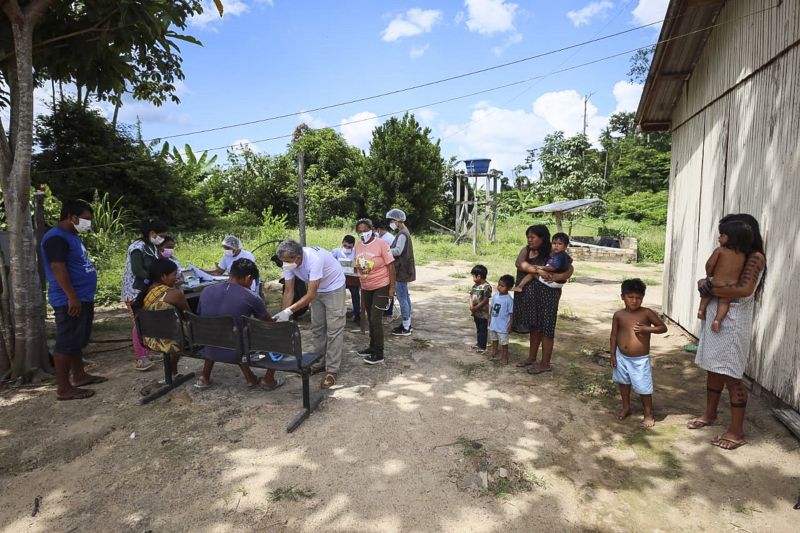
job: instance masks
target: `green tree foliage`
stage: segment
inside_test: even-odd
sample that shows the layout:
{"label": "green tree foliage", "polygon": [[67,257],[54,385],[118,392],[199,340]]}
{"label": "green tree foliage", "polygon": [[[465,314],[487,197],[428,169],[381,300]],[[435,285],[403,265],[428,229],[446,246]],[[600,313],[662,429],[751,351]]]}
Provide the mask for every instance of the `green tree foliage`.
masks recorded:
{"label": "green tree foliage", "polygon": [[667,188],[669,179],[671,140],[669,132],[660,132],[641,134],[636,134],[634,126],[634,114],[622,112],[611,116],[607,130],[601,136],[600,142],[607,154],[608,162],[608,181],[611,190],[628,194],[639,191],[650,191],[654,192]]}
{"label": "green tree foliage", "polygon": [[374,129],[370,147],[370,156],[367,163],[367,172],[358,183],[368,213],[385,213],[389,208],[396,207],[404,210],[408,216],[407,222],[413,229],[427,226],[429,218],[434,214],[436,206],[445,193],[445,166],[441,156],[439,141],[433,142],[430,137],[431,128],[422,128],[412,114],[406,113],[401,120],[393,117]]}
{"label": "green tree foliage", "polygon": [[[92,92],[100,100],[119,101],[122,94],[128,92],[137,100],[146,100],[158,106],[168,100],[180,101],[175,93],[177,81],[184,78],[179,42],[201,44],[194,37],[178,32],[185,29],[188,18],[203,11],[203,3],[198,0],[175,0],[167,2],[160,0],[85,0],[78,2],[61,0],[51,2],[35,30],[33,63],[36,83],[51,81],[76,84],[86,97]],[[11,59],[7,54],[13,47],[7,19],[0,18],[0,67],[5,75],[6,62]]]}
{"label": "green tree foliage", "polygon": [[313,226],[322,226],[332,217],[355,218],[361,205],[361,200],[358,194],[357,183],[364,178],[366,159],[360,150],[349,145],[341,135],[330,128],[312,129],[303,124],[297,128],[288,152],[295,161],[301,151],[304,155],[305,175],[306,221]]}
{"label": "green tree foliage", "polygon": [[600,197],[605,191],[607,184],[604,178],[602,162],[599,152],[591,146],[587,137],[581,134],[566,138],[562,131],[546,135],[541,148],[530,150],[526,161],[530,164],[537,160],[541,167],[541,177],[535,184],[535,192],[548,202],[563,200]]}
{"label": "green tree foliage", "polygon": [[270,205],[275,213],[285,213],[290,221],[297,221],[297,201],[296,168],[291,156],[284,154],[272,156],[258,154],[249,149],[228,151],[227,167],[217,170],[203,182],[200,188],[211,215],[222,218],[226,218],[234,225],[240,225],[249,219],[260,221],[261,212]]}
{"label": "green tree foliage", "polygon": [[114,128],[99,112],[85,108],[75,100],[66,100],[50,114],[38,117],[35,128],[36,139],[41,151],[32,157],[33,182],[47,184],[56,196],[62,200],[80,198],[91,201],[96,191],[108,192],[110,202],[124,208],[134,219],[159,218],[168,223],[192,226],[201,222],[204,209],[202,200],[192,195],[198,184],[199,176],[181,171],[181,165],[171,165],[123,129]]}

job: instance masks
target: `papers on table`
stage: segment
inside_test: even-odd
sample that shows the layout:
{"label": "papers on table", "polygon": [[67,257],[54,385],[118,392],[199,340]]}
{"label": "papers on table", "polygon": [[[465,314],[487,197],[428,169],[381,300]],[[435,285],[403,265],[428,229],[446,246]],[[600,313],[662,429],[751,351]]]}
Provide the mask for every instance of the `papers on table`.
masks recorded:
{"label": "papers on table", "polygon": [[184,271],[184,276],[186,279],[188,285],[193,281],[198,282],[196,283],[213,281],[215,277],[203,271],[195,266],[190,264]]}

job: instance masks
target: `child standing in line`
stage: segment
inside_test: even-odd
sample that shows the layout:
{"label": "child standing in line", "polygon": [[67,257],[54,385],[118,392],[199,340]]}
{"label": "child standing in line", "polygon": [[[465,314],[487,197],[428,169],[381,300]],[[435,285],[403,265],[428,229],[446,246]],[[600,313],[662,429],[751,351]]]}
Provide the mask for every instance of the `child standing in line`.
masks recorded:
{"label": "child standing in line", "polygon": [[513,321],[513,298],[507,293],[514,287],[514,278],[510,275],[503,275],[500,279],[497,286],[497,293],[491,298],[490,311],[489,338],[492,342],[492,351],[489,358],[494,359],[497,354],[498,343],[501,347],[501,362],[506,365],[509,363],[508,348],[509,337]]}
{"label": "child standing in line", "polygon": [[[713,287],[725,287],[737,284],[743,270],[747,257],[751,253],[754,235],[751,227],[744,222],[736,220],[720,225],[719,230],[719,244],[707,261],[705,267],[707,276],[712,279]],[[717,310],[711,328],[713,332],[719,332],[721,324],[729,309],[731,298],[718,298]],[[697,317],[703,321],[706,317],[706,309],[712,297],[702,297]]]}
{"label": "child standing in line", "polygon": [[622,403],[622,407],[616,414],[620,421],[630,415],[630,394],[632,388],[641,398],[644,414],[640,425],[644,428],[650,428],[655,424],[652,401],[653,385],[650,350],[650,337],[652,333],[661,334],[667,332],[667,327],[655,312],[641,305],[646,291],[646,285],[639,279],[629,279],[622,282],[621,295],[625,308],[618,311],[613,315],[610,341],[611,365],[613,369],[612,379],[619,384]]}
{"label": "child standing in line", "polygon": [[542,278],[542,273],[562,273],[566,271],[572,263],[572,258],[565,252],[569,244],[569,236],[565,233],[555,233],[552,238],[552,246],[551,255],[545,266],[538,268],[536,273],[530,273],[525,276],[516,287],[511,290],[514,292],[521,292],[528,283],[536,278],[542,283],[552,288],[563,288],[565,281],[553,281]]}
{"label": "child standing in line", "polygon": [[490,284],[486,280],[488,273],[488,269],[482,265],[477,265],[471,269],[474,284],[470,292],[470,296],[469,307],[474,320],[477,332],[477,343],[471,349],[480,352],[485,352],[487,345],[488,328],[489,316],[489,302],[492,295],[492,289]]}

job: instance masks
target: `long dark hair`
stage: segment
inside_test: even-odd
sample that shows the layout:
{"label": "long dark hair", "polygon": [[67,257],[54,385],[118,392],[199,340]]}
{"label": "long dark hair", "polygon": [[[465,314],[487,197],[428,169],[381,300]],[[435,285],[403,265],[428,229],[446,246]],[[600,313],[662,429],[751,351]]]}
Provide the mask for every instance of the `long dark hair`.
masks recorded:
{"label": "long dark hair", "polygon": [[753,251],[753,244],[754,233],[750,225],[743,221],[739,220],[732,220],[719,225],[719,234],[727,236],[727,241],[725,247],[742,253],[749,256]]}
{"label": "long dark hair", "polygon": [[140,223],[140,237],[146,244],[150,244],[149,237],[149,233],[152,231],[159,233],[167,232],[168,228],[166,224],[159,220],[145,220]]}
{"label": "long dark hair", "polygon": [[[719,229],[721,234],[724,226],[732,222],[744,222],[749,226],[753,233],[753,237],[751,247],[751,254],[757,252],[762,254],[766,258],[765,250],[762,236],[760,232],[760,227],[756,218],[749,214],[745,213],[730,214],[723,217],[719,222]],[[762,291],[767,272],[766,260],[764,266],[761,278],[754,295],[758,298]]]}
{"label": "long dark hair", "polygon": [[526,237],[532,234],[536,235],[543,241],[537,250],[539,257],[545,258],[550,256],[552,247],[549,229],[544,225],[539,224],[530,226],[526,230]]}
{"label": "long dark hair", "polygon": [[147,287],[138,294],[133,306],[139,309],[143,308],[146,295],[156,284],[160,282],[163,276],[171,274],[177,270],[177,265],[169,259],[163,258],[159,258],[153,262],[148,271]]}

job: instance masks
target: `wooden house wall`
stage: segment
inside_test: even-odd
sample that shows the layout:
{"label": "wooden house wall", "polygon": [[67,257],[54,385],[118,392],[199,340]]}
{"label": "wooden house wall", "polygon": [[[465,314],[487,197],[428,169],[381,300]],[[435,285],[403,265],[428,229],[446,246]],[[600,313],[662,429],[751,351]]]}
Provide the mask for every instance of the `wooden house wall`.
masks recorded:
{"label": "wooden house wall", "polygon": [[[695,280],[704,275],[704,263],[716,244],[718,220],[723,214],[745,212],[754,215],[761,223],[767,256],[768,271],[756,310],[753,339],[747,369],[749,377],[800,411],[800,210],[800,47],[787,44],[800,40],[800,1],[783,2],[780,16],[769,14],[733,30],[714,31],[673,115],[673,155],[665,264],[664,313],[697,336],[701,325],[695,317],[699,301],[695,289]],[[729,1],[721,13],[720,21],[757,9],[762,1]]]}

